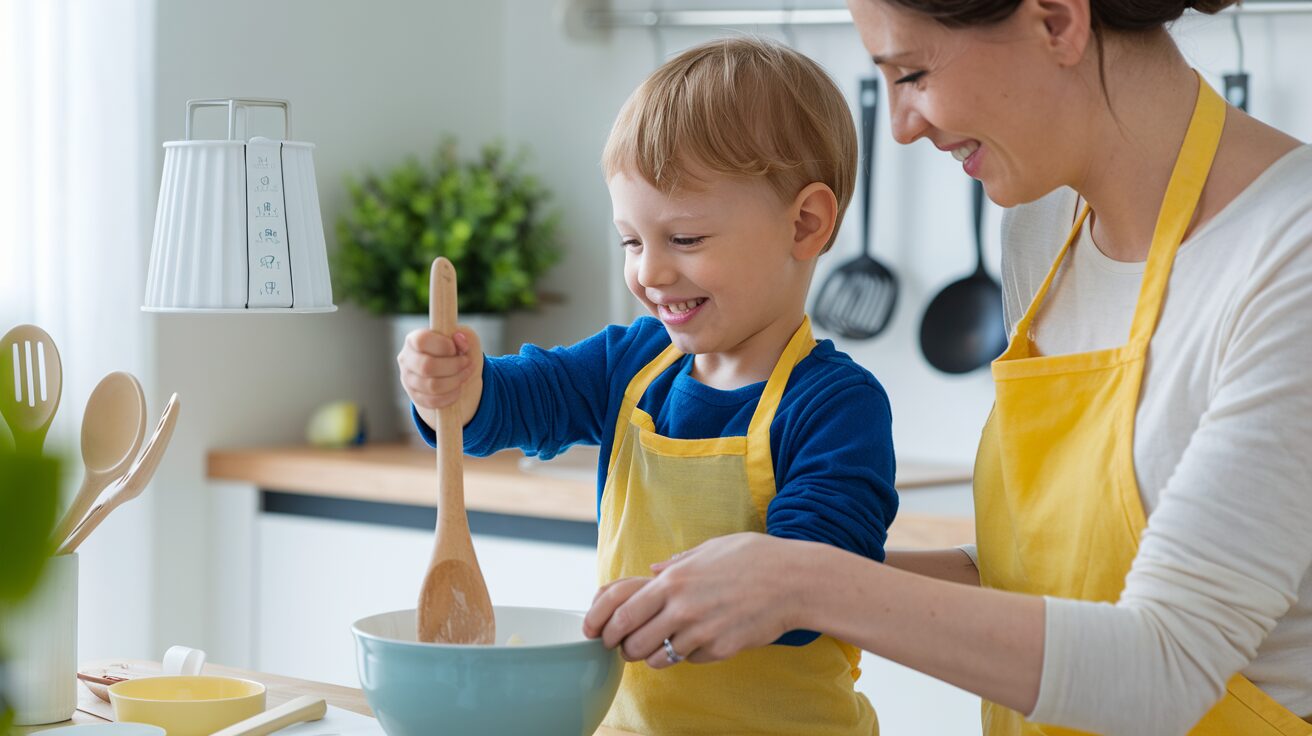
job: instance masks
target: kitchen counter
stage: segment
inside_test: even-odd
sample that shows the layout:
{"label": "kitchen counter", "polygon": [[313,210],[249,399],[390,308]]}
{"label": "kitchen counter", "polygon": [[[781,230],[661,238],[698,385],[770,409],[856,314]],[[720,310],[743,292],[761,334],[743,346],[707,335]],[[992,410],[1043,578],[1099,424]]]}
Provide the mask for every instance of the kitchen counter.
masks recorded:
{"label": "kitchen counter", "polygon": [[[212,450],[208,456],[207,475],[211,480],[236,481],[284,494],[433,508],[436,500],[436,470],[433,450],[420,446],[400,444],[371,444],[356,448],[326,449],[298,446]],[[471,512],[581,523],[595,522],[595,452],[578,447],[547,463],[524,459],[519,451],[505,451],[486,458],[465,457],[466,505]],[[890,532],[889,547],[939,547],[968,543],[973,540],[973,522],[968,508],[970,469],[958,466],[900,461],[898,476],[903,508]],[[935,499],[930,512],[918,511],[917,493]]]}

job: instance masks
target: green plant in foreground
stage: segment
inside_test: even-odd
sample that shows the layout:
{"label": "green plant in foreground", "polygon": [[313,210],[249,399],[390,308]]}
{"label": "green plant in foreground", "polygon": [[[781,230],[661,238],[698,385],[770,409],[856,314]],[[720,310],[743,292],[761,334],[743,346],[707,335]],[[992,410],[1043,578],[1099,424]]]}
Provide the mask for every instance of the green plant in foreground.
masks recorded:
{"label": "green plant in foreground", "polygon": [[[0,555],[3,559],[0,569],[0,632],[4,632],[7,609],[23,600],[35,588],[44,567],[53,552],[50,538],[55,526],[58,507],[59,460],[53,458],[0,449]],[[0,734],[8,734],[12,726],[13,716],[4,691],[7,681],[4,664],[4,652],[0,650]]]}
{"label": "green plant in foreground", "polygon": [[545,209],[550,194],[534,177],[523,172],[524,154],[509,158],[499,144],[485,146],[478,157],[462,162],[453,139],[443,141],[427,167],[414,158],[383,176],[369,175],[360,181],[347,180],[351,208],[337,221],[338,246],[333,269],[338,294],[375,314],[427,314],[430,268],[433,259],[443,255],[453,262],[459,278],[459,309],[466,313],[503,313],[537,306],[536,282],[562,255],[557,239],[558,213]]}

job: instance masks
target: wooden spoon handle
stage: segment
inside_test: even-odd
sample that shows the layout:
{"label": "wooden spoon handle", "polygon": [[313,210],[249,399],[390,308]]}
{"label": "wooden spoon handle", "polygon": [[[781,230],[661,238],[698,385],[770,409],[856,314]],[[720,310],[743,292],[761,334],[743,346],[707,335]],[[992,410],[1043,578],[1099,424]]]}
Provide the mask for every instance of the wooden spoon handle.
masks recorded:
{"label": "wooden spoon handle", "polygon": [[324,699],[311,696],[301,696],[283,704],[216,732],[211,736],[265,736],[288,726],[305,721],[321,720],[326,714],[326,703]]}
{"label": "wooden spoon handle", "polygon": [[[438,523],[439,540],[446,536],[441,533],[445,528],[457,533],[463,528],[468,537],[463,490],[463,432],[458,403],[437,410],[438,423],[436,428],[437,450],[437,467],[439,478]],[[448,259],[439,256],[432,265],[430,288],[430,327],[434,332],[449,337],[455,335],[457,322],[457,282],[454,267]]]}
{"label": "wooden spoon handle", "polygon": [[81,486],[75,495],[60,521],[52,538],[56,546],[66,540],[83,520],[88,511],[96,501],[100,494],[110,482],[118,479],[110,478],[105,475],[88,470]]}

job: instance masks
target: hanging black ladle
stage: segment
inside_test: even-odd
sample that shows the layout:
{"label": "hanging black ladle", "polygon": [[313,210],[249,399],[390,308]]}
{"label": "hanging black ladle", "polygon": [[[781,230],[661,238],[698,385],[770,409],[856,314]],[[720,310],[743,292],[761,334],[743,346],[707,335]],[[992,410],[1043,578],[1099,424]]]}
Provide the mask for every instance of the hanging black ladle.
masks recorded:
{"label": "hanging black ladle", "polygon": [[988,364],[1006,349],[1007,340],[1001,288],[985,269],[982,239],[982,229],[984,190],[980,181],[972,179],[975,246],[977,261],[976,270],[969,276],[949,284],[929,304],[921,324],[920,337],[922,351],[929,363],[942,372],[953,374],[967,373]]}

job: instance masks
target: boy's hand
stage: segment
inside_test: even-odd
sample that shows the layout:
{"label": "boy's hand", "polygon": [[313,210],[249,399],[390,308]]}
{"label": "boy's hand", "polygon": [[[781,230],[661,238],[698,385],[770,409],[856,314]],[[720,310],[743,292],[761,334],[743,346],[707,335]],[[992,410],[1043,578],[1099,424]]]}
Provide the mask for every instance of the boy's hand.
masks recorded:
{"label": "boy's hand", "polygon": [[462,426],[469,423],[477,411],[481,397],[483,357],[480,340],[475,332],[463,325],[457,328],[456,334],[449,338],[427,329],[411,331],[406,337],[403,349],[397,357],[401,383],[422,418],[431,428],[436,426],[437,409],[454,405],[458,407]]}

